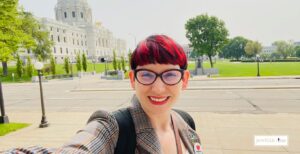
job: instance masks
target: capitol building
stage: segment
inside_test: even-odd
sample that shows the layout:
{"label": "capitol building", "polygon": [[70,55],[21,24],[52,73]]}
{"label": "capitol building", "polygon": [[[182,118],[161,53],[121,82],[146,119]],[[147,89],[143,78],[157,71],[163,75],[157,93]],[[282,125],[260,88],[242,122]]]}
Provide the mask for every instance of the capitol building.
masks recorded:
{"label": "capitol building", "polygon": [[57,19],[41,18],[39,20],[45,27],[49,32],[50,39],[54,42],[52,53],[58,63],[62,63],[65,57],[69,57],[71,61],[75,61],[77,54],[85,53],[89,59],[99,61],[105,58],[112,57],[114,50],[119,56],[126,52],[126,44],[125,40],[119,39],[114,37],[111,31],[104,27],[99,22],[93,23],[93,18],[92,11],[87,2],[87,0],[57,0],[57,3],[55,7],[55,18]]}

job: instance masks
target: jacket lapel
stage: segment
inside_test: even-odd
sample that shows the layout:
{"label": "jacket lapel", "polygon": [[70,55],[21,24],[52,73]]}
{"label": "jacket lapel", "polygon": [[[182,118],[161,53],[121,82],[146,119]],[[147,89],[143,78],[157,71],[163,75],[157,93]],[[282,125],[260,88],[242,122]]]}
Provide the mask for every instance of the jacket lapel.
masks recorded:
{"label": "jacket lapel", "polygon": [[200,140],[198,136],[195,131],[188,126],[188,125],[182,118],[179,114],[174,111],[171,112],[171,113],[177,124],[179,131],[180,136],[182,141],[189,152],[190,153],[194,153],[194,143],[200,143]]}
{"label": "jacket lapel", "polygon": [[158,140],[158,138],[146,114],[141,107],[141,106],[138,100],[135,95],[134,95],[132,99],[132,104],[133,104],[129,109],[130,112],[135,125],[135,128],[137,140],[137,146],[138,150],[142,153],[146,153],[157,154],[161,153],[161,149],[160,144]]}

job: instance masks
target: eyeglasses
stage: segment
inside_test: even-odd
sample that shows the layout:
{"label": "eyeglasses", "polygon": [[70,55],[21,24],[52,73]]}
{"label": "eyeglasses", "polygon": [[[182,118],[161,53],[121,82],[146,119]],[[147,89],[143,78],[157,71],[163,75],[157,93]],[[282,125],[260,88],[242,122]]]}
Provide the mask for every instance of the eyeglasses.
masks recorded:
{"label": "eyeglasses", "polygon": [[160,77],[163,82],[168,85],[175,85],[180,82],[180,81],[183,77],[183,74],[184,70],[180,69],[170,69],[165,71],[161,73],[157,73],[153,71],[146,69],[136,69],[134,73],[135,77],[139,83],[143,84],[144,85],[150,85],[154,83],[156,81],[157,77]]}

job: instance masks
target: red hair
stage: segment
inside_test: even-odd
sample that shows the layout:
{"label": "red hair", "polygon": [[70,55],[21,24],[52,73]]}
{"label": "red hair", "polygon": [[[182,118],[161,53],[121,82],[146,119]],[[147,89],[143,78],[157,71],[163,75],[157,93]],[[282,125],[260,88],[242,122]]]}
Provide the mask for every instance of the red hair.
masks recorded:
{"label": "red hair", "polygon": [[136,70],[137,66],[142,66],[148,64],[168,64],[179,65],[181,69],[187,69],[187,58],[184,51],[182,47],[172,39],[170,37],[163,35],[153,35],[140,42],[134,51],[131,57],[130,65],[132,70]]}

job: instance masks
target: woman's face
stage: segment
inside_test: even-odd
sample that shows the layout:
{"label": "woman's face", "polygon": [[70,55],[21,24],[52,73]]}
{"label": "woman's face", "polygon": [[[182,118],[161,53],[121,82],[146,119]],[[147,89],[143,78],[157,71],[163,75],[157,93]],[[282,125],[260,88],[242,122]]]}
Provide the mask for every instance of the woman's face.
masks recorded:
{"label": "woman's face", "polygon": [[[186,89],[188,82],[189,74],[190,76],[189,71],[184,71],[182,80],[180,80],[177,84],[173,85],[168,85],[164,83],[160,77],[157,77],[157,78],[152,84],[148,85],[144,85],[139,82],[135,79],[134,72],[135,71],[130,71],[129,74],[130,79],[132,88],[136,91],[136,95],[141,104],[142,108],[147,112],[145,113],[158,114],[162,113],[165,111],[169,111],[173,105],[177,100],[182,90]],[[165,64],[149,64],[142,66],[138,66],[136,70],[145,69],[152,71],[158,74],[159,74],[168,70],[173,69],[180,69],[179,65]],[[172,81],[172,75],[176,75],[175,74],[169,73],[165,73],[165,77],[168,79],[169,75]],[[143,73],[138,74],[144,77],[147,79],[147,77],[152,74]]]}

